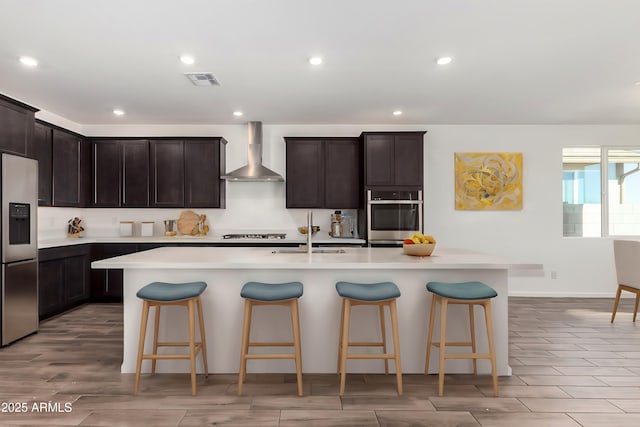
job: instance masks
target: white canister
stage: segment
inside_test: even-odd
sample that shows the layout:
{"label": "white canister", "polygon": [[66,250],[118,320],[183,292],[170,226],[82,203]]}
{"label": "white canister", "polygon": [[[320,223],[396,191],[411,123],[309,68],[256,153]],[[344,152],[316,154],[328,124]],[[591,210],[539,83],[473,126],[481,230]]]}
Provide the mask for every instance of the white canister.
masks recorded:
{"label": "white canister", "polygon": [[141,236],[145,237],[149,237],[153,236],[154,221],[143,221],[141,224]]}
{"label": "white canister", "polygon": [[133,234],[133,221],[122,221],[121,220],[119,230],[120,228],[120,236],[127,237],[132,236]]}

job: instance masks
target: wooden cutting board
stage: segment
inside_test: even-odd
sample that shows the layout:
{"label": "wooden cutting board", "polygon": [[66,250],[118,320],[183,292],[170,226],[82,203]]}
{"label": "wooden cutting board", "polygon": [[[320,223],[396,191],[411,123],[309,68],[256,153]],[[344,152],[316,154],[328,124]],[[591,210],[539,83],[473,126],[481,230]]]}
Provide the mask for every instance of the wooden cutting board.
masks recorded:
{"label": "wooden cutting board", "polygon": [[190,210],[186,210],[181,212],[180,216],[177,222],[178,231],[184,235],[194,235],[198,234],[198,224],[201,216]]}

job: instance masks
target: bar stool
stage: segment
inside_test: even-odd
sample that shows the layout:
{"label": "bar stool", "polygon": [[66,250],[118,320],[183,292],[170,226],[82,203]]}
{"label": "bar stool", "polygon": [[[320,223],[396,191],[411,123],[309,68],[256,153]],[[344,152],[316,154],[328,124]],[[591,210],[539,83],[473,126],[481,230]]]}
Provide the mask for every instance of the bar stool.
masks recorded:
{"label": "bar stool", "polygon": [[[156,363],[158,359],[165,360],[173,359],[190,360],[191,368],[191,383],[192,395],[196,396],[196,358],[198,351],[202,352],[205,377],[208,377],[205,331],[203,317],[202,305],[200,296],[208,285],[203,282],[175,283],[153,282],[140,289],[136,295],[143,300],[143,304],[140,331],[135,382],[134,395],[138,395],[142,361],[148,359],[152,360],[151,374],[155,374]],[[185,342],[158,342],[158,333],[160,317],[160,310],[162,306],[185,306],[188,311],[188,326],[189,340]],[[155,307],[155,320],[154,329],[153,352],[149,354],[144,354],[144,347],[149,311],[149,307]],[[157,354],[160,346],[179,347],[189,347],[189,354]],[[195,306],[197,306],[201,342],[195,342]]]}
{"label": "bar stool", "polygon": [[[302,368],[298,300],[303,295],[303,286],[301,282],[273,283],[247,282],[241,290],[241,297],[245,298],[241,353],[240,358],[240,368],[238,384],[238,396],[242,395],[243,382],[246,375],[246,367],[247,359],[295,359],[298,392],[298,396],[303,396],[302,379]],[[289,306],[291,314],[293,342],[250,342],[252,311],[253,307],[259,305],[280,305]],[[249,354],[249,347],[294,347],[294,354]]]}
{"label": "bar stool", "polygon": [[[340,390],[340,396],[344,395],[346,379],[347,359],[383,359],[385,363],[385,373],[388,373],[388,360],[394,358],[395,362],[398,396],[403,393],[397,313],[396,300],[401,294],[399,289],[394,283],[386,282],[367,284],[340,281],[336,283],[336,290],[342,298],[340,325],[340,335],[338,351],[338,371],[341,375]],[[381,330],[381,342],[349,342],[349,335],[351,306],[374,305],[379,307]],[[384,306],[389,307],[391,319],[394,348],[394,353],[387,353],[384,313]],[[348,350],[349,346],[370,347],[382,347],[383,354],[349,354]]]}
{"label": "bar stool", "polygon": [[[431,346],[439,347],[439,383],[438,394],[442,397],[444,388],[445,359],[472,359],[474,375],[477,375],[477,359],[489,359],[491,364],[494,395],[498,397],[498,387],[491,310],[491,299],[497,296],[497,292],[492,288],[481,282],[472,282],[454,283],[432,282],[427,283],[427,290],[432,293],[425,366],[425,376],[428,372]],[[446,342],[446,324],[447,308],[449,304],[467,304],[469,309],[470,333],[470,342]],[[474,319],[474,305],[479,305],[484,307],[489,350],[488,354],[476,352],[475,328]],[[435,309],[436,303],[440,303],[441,307],[440,320],[440,343],[432,343],[433,330],[435,321]],[[457,354],[446,354],[446,346],[471,346],[471,353]]]}

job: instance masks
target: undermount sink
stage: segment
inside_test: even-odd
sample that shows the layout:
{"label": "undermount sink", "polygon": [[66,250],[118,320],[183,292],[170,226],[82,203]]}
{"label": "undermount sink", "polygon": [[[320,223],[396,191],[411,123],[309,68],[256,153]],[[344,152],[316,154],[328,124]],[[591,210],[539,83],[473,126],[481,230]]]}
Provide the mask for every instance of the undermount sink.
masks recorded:
{"label": "undermount sink", "polygon": [[[272,251],[273,254],[307,254],[307,248],[280,248]],[[318,253],[339,254],[346,253],[345,249],[338,248],[332,249],[334,248],[313,248],[311,253]]]}

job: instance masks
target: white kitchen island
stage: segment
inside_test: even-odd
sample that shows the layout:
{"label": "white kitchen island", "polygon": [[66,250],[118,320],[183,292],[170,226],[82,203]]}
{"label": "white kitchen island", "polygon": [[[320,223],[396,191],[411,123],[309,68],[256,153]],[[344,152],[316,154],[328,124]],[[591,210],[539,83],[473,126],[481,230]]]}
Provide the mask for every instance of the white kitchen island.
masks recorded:
{"label": "white kitchen island", "polygon": [[[240,297],[241,286],[248,281],[276,282],[301,281],[305,287],[300,302],[303,373],[335,373],[339,330],[340,298],[335,291],[335,283],[341,280],[367,283],[391,281],[397,284],[403,294],[397,301],[399,321],[402,367],[404,373],[423,373],[426,348],[428,316],[431,298],[425,287],[427,281],[481,281],[496,289],[498,295],[493,301],[493,316],[496,344],[498,375],[511,375],[511,369],[508,363],[508,270],[515,268],[535,268],[535,265],[513,264],[504,258],[465,250],[437,248],[431,257],[415,257],[404,255],[401,248],[345,248],[345,253],[273,253],[273,248],[165,247],[93,262],[92,268],[124,269],[124,345],[122,373],[134,373],[142,302],[135,296],[138,289],[153,281],[176,282],[205,281],[209,286],[202,295],[207,343],[209,371],[213,373],[238,373],[244,299]],[[253,314],[252,341],[290,341],[291,327],[289,312],[285,307],[258,307]],[[379,340],[380,330],[376,307],[356,307],[352,312],[351,340],[364,341]],[[160,326],[160,340],[178,341],[187,339],[186,310],[175,307],[163,308]],[[453,306],[448,313],[448,339],[459,341],[468,338],[468,318],[466,306]],[[288,360],[253,360],[248,363],[248,372],[295,372],[293,362]],[[383,373],[383,362],[378,360],[349,361],[348,373]],[[169,360],[158,363],[158,372],[189,372],[188,362]],[[486,351],[486,333],[484,329],[484,315],[478,307],[475,312],[479,351]],[[471,372],[471,360],[452,360],[447,362],[447,373]],[[429,372],[437,372],[438,348],[434,348]],[[489,361],[478,361],[478,368],[481,373],[489,373]],[[152,337],[149,327],[146,343],[150,348]],[[360,351],[380,352],[380,349],[354,349]],[[151,364],[144,363],[142,368],[147,372]],[[387,312],[387,331],[391,330]]]}

